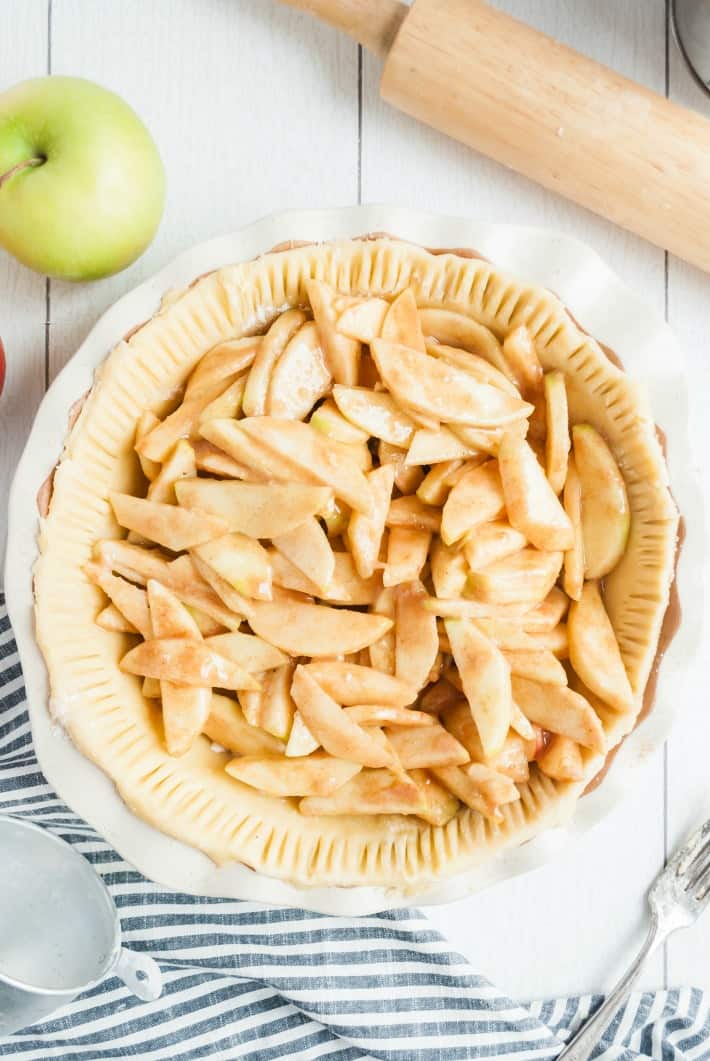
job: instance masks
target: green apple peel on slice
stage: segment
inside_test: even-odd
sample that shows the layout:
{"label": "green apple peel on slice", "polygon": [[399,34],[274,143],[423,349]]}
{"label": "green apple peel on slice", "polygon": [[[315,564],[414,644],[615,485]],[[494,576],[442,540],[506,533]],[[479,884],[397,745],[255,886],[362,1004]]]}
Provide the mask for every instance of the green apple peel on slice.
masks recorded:
{"label": "green apple peel on slice", "polygon": [[630,508],[625,483],[620,470],[607,444],[597,430],[587,423],[574,426],[572,432],[575,462],[581,486],[582,510],[581,514],[585,561],[585,578],[590,579],[602,578],[616,567],[625,551],[630,529]]}

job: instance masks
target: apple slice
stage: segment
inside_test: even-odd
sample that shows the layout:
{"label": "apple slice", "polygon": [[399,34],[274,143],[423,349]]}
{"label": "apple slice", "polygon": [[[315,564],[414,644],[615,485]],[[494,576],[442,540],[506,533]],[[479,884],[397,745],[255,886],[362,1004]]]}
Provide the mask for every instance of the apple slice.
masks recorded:
{"label": "apple slice", "polygon": [[574,531],[574,543],[571,549],[565,551],[564,558],[563,588],[566,594],[575,601],[580,599],[584,582],[585,566],[584,540],[582,526],[582,499],[581,486],[574,458],[570,457],[568,461],[567,477],[564,485],[563,504]]}
{"label": "apple slice", "polygon": [[470,574],[468,582],[472,592],[478,599],[488,603],[503,604],[528,602],[533,604],[543,600],[554,586],[562,566],[563,554],[559,552],[544,552],[528,547]]}
{"label": "apple slice", "polygon": [[121,660],[120,667],[125,672],[193,686],[210,686],[225,689],[259,689],[259,682],[235,663],[220,655],[201,642],[180,638],[164,638],[144,642],[129,651]]}
{"label": "apple slice", "polygon": [[554,493],[558,496],[563,489],[567,476],[568,457],[571,446],[565,376],[560,370],[545,374],[543,382],[544,388],[546,427],[545,458],[547,479]]}
{"label": "apple slice", "polygon": [[147,699],[161,699],[161,682],[157,679],[147,677],[143,679],[142,688],[142,695]]}
{"label": "apple slice", "polygon": [[231,660],[249,673],[256,674],[284,666],[288,661],[288,657],[278,649],[257,636],[238,632],[229,632],[211,636],[205,640],[205,644],[220,655]]}
{"label": "apple slice", "polygon": [[548,481],[533,451],[527,441],[514,433],[508,433],[503,439],[499,449],[498,462],[505,504],[510,524],[527,537],[531,544],[542,550],[556,551],[570,549],[574,543],[574,532],[570,521]]}
{"label": "apple slice", "polygon": [[480,382],[489,384],[499,388],[519,400],[520,395],[516,386],[506,375],[483,358],[477,355],[461,349],[443,344],[428,342],[426,346],[426,352],[433,356],[448,362],[468,373]]}
{"label": "apple slice", "polygon": [[332,698],[342,705],[382,705],[402,707],[413,703],[417,695],[417,689],[406,682],[368,667],[346,662],[327,660],[322,660],[305,665],[305,669]]}
{"label": "apple slice", "polygon": [[384,616],[291,601],[266,602],[254,601],[250,624],[255,633],[292,656],[330,657],[356,652],[372,644],[392,627],[392,621]]}
{"label": "apple slice", "polygon": [[569,642],[567,624],[560,623],[550,631],[531,631],[525,634],[530,642],[530,648],[534,651],[550,651],[559,659],[563,660],[569,658]]}
{"label": "apple slice", "polygon": [[268,554],[258,541],[242,533],[230,533],[195,548],[194,553],[197,557],[212,568],[220,577],[228,582],[238,593],[248,597],[270,600],[272,572]]}
{"label": "apple slice", "polygon": [[531,742],[535,740],[535,729],[519,708],[515,702],[513,702],[513,708],[511,720],[511,731],[513,731],[523,739],[527,743]]}
{"label": "apple slice", "polygon": [[491,617],[474,618],[473,621],[480,631],[504,652],[522,652],[538,650],[533,636],[521,629],[520,618],[515,619],[490,616]]}
{"label": "apple slice", "polygon": [[311,426],[322,433],[343,443],[350,444],[367,443],[370,436],[368,432],[357,426],[342,414],[333,400],[329,398],[315,409],[310,418]]}
{"label": "apple slice", "polygon": [[265,414],[268,389],[273,368],[291,339],[307,321],[307,315],[299,309],[291,309],[279,315],[272,324],[266,334],[262,339],[248,377],[243,397],[242,404],[245,416],[259,416]]}
{"label": "apple slice", "polygon": [[534,607],[525,611],[524,618],[522,624],[525,630],[531,633],[542,633],[554,630],[563,621],[569,606],[569,600],[565,593],[557,587],[553,587],[545,599]]}
{"label": "apple slice", "polygon": [[144,639],[150,639],[153,635],[147,599],[145,591],[127,581],[112,574],[105,566],[90,561],[84,568],[84,572],[92,583],[100,587],[113,603],[120,614],[128,621],[129,627],[139,632]]}
{"label": "apple slice", "polygon": [[392,465],[385,464],[370,472],[367,478],[373,501],[371,514],[367,516],[359,512],[352,512],[346,533],[346,539],[358,574],[363,578],[370,578],[374,573],[378,560],[393,488],[395,473]]}
{"label": "apple slice", "polygon": [[348,552],[334,552],[334,573],[326,591],[322,595],[322,599],[335,604],[345,604],[353,606],[374,604],[382,587],[382,579],[379,572],[374,573],[370,578],[364,579],[357,574],[352,557]]}
{"label": "apple slice", "polygon": [[415,492],[424,477],[424,470],[419,466],[410,466],[405,463],[406,451],[381,440],[377,444],[378,457],[380,464],[391,463],[395,468],[395,485],[404,496]]}
{"label": "apple slice", "polygon": [[425,804],[418,812],[418,816],[431,825],[443,827],[454,817],[460,806],[458,799],[425,770],[416,769],[409,772],[409,778],[416,784]]}
{"label": "apple slice", "polygon": [[561,781],[580,781],[584,779],[584,763],[579,745],[568,737],[557,734],[552,736],[544,751],[535,759],[541,771],[549,777]]}
{"label": "apple slice", "polygon": [[357,383],[359,365],[361,353],[361,344],[338,331],[337,326],[338,313],[336,306],[338,295],[336,291],[320,280],[308,279],[305,285],[308,298],[311,305],[321,344],[328,367],[336,383],[353,385]]}
{"label": "apple slice", "polygon": [[379,297],[355,301],[344,308],[337,319],[336,328],[339,333],[353,340],[368,344],[381,335],[382,326],[391,304]]}
{"label": "apple slice", "polygon": [[329,392],[332,381],[320,344],[318,328],[314,322],[308,322],[293,336],[272,369],[266,403],[266,413],[271,416],[299,420],[305,418],[318,400]]}
{"label": "apple slice", "polygon": [[391,527],[387,543],[387,558],[382,577],[382,585],[387,586],[395,586],[420,579],[423,567],[426,563],[432,536],[430,532],[414,528]]}
{"label": "apple slice", "polygon": [[247,435],[243,428],[245,421],[222,419],[200,424],[199,430],[204,439],[216,446],[248,471],[248,475],[236,476],[256,482],[304,483],[319,486],[319,481],[289,459],[268,449]]}
{"label": "apple slice", "polygon": [[488,461],[467,471],[452,488],[443,507],[441,525],[441,536],[446,546],[458,541],[480,524],[499,519],[505,513],[505,503],[497,461]]}
{"label": "apple slice", "polygon": [[464,541],[463,546],[463,551],[470,569],[474,571],[484,568],[490,564],[510,556],[524,548],[527,544],[527,540],[524,535],[504,521],[495,520],[491,522],[482,524],[476,527]]}
{"label": "apple slice", "polygon": [[631,515],[625,482],[611,451],[601,435],[590,424],[577,424],[572,429],[575,462],[581,486],[581,516],[585,562],[585,578],[590,579],[602,578],[616,567],[625,551],[630,529]]}
{"label": "apple slice", "polygon": [[469,374],[450,364],[400,345],[377,339],[372,344],[373,357],[383,380],[399,401],[416,412],[448,422],[460,423],[476,427],[497,427],[527,416],[533,407],[499,389],[478,381]]}
{"label": "apple slice", "polygon": [[431,726],[434,722],[433,716],[424,712],[407,708],[383,704],[361,704],[344,707],[344,711],[352,720],[363,726],[402,726],[406,727]]}
{"label": "apple slice", "polygon": [[532,337],[526,325],[520,325],[507,335],[503,343],[503,355],[512,376],[521,394],[529,400],[534,401],[540,391],[543,380],[543,370],[538,357]]}
{"label": "apple slice", "polygon": [[[456,477],[456,472],[464,468],[464,460],[459,458],[441,462],[431,468],[417,488],[416,495],[424,503],[436,506],[443,506]],[[466,472],[462,470],[460,478]]]}
{"label": "apple slice", "polygon": [[195,621],[185,607],[173,593],[159,582],[150,578],[147,583],[147,591],[146,595],[149,607],[150,617],[150,624],[152,632],[147,639],[155,638],[183,638],[201,640],[201,635]]}
{"label": "apple slice", "polygon": [[393,765],[395,760],[392,752],[369,733],[354,722],[345,714],[340,705],[327,694],[303,666],[297,666],[294,674],[291,693],[301,715],[311,733],[331,755],[367,766],[380,767]]}
{"label": "apple slice", "polygon": [[329,796],[362,770],[360,765],[331,757],[322,753],[316,754],[301,760],[273,757],[261,758],[249,756],[234,759],[226,765],[225,769],[232,777],[268,795],[281,797],[298,796]]}
{"label": "apple slice", "polygon": [[417,496],[411,495],[397,498],[390,503],[386,522],[388,527],[408,527],[438,533],[441,526],[441,514],[437,507],[425,505]]}
{"label": "apple slice", "polygon": [[217,516],[202,512],[187,511],[176,506],[138,498],[131,495],[112,492],[108,496],[116,518],[120,525],[175,552],[180,552],[222,535],[229,529],[225,522]]}
{"label": "apple slice", "polygon": [[241,375],[252,365],[259,352],[263,341],[261,336],[251,336],[220,343],[207,352],[199,361],[188,380],[185,391],[185,399],[189,400],[207,393],[221,393],[229,386],[232,380]]}
{"label": "apple slice", "polygon": [[597,715],[583,696],[564,686],[543,684],[520,677],[512,677],[512,691],[514,700],[528,720],[553,733],[559,733],[596,752],[602,752],[606,749],[604,731]]}
{"label": "apple slice", "polygon": [[313,479],[325,486],[331,487],[336,495],[352,507],[366,515],[371,513],[373,501],[367,480],[353,459],[348,457],[347,448],[323,435],[307,424],[297,421],[279,419],[268,417],[255,417],[242,422],[241,427],[253,442],[290,461]]}
{"label": "apple slice", "polygon": [[504,434],[509,431],[516,430],[523,436],[527,433],[528,421],[523,419],[501,428],[491,429],[484,429],[471,427],[461,424],[450,424],[449,429],[465,444],[478,452],[492,456],[497,456],[500,443]]}
{"label": "apple slice", "polygon": [[290,663],[273,670],[264,676],[257,716],[257,724],[260,729],[285,741],[290,734],[295,712],[295,705],[290,691],[293,677],[294,665]]}
{"label": "apple slice", "polygon": [[216,593],[198,575],[188,556],[171,562],[157,549],[146,549],[121,540],[106,540],[96,544],[96,553],[101,563],[132,581],[144,584],[148,578],[154,578],[172,591],[182,603],[200,611],[227,629],[238,630],[244,616],[230,611]]}
{"label": "apple slice", "polygon": [[[429,597],[423,604],[426,610],[445,618],[461,618],[478,620],[494,620],[509,621],[519,629],[524,618],[533,606],[528,602],[518,602],[506,604],[489,603],[484,601],[467,598],[433,598]],[[461,552],[465,572],[469,571]]]}
{"label": "apple slice", "polygon": [[321,596],[321,599],[335,604],[366,605],[374,603],[382,587],[379,573],[366,580],[357,575],[351,555],[346,552],[334,552],[334,572],[327,589],[322,593],[309,579],[284,556],[275,550],[269,550],[269,555],[273,580],[276,585],[312,596]]}
{"label": "apple slice", "polygon": [[464,459],[478,456],[477,451],[464,443],[448,428],[442,427],[435,431],[421,429],[416,431],[409,446],[405,460],[407,465],[436,465],[442,462],[450,462],[457,459]]}
{"label": "apple slice", "polygon": [[234,478],[254,482],[263,482],[265,478],[253,469],[236,461],[222,450],[205,439],[196,439],[192,443],[197,470],[223,478]]}
{"label": "apple slice", "polygon": [[416,298],[411,288],[405,288],[392,302],[382,323],[381,337],[387,341],[400,344],[421,352],[425,353],[425,343],[417,308]]}
{"label": "apple slice", "polygon": [[325,592],[332,579],[335,565],[334,555],[328,538],[315,516],[309,516],[304,522],[285,533],[272,537],[274,547],[302,572],[311,583],[316,586],[321,593]]}
{"label": "apple slice", "polygon": [[543,684],[560,685],[567,685],[567,675],[565,669],[553,653],[548,650],[508,650],[503,653],[508,664],[512,675],[533,680]]}
{"label": "apple slice", "polygon": [[299,811],[305,815],[388,815],[401,814],[408,815],[426,813],[428,805],[418,786],[408,777],[397,777],[388,769],[362,771],[329,797],[305,797],[299,804]]}
{"label": "apple slice", "polygon": [[125,618],[115,605],[109,604],[99,612],[95,620],[96,625],[108,631],[118,633],[129,633],[134,634],[138,633],[137,628]]}
{"label": "apple slice", "polygon": [[176,504],[175,484],[179,479],[196,476],[197,472],[194,449],[187,440],[181,439],[177,443],[158,473],[149,486],[147,496],[149,500],[169,504]]}
{"label": "apple slice", "polygon": [[472,763],[465,766],[455,766],[437,767],[432,770],[433,776],[464,804],[488,819],[498,822],[501,818],[500,806],[520,799],[520,794],[512,780],[480,763]]}
{"label": "apple slice", "polygon": [[245,373],[236,379],[204,408],[199,415],[196,428],[192,433],[191,438],[200,431],[201,425],[214,419],[237,418],[240,414],[247,377]]}
{"label": "apple slice", "polygon": [[330,539],[336,539],[344,533],[347,527],[351,513],[351,509],[342,502],[333,497],[326,507],[321,511],[320,516],[325,526],[326,532]]}
{"label": "apple slice", "polygon": [[198,556],[194,552],[191,556],[178,558],[190,566],[196,577],[201,577],[217,595],[231,612],[249,618],[252,612],[250,601],[238,592],[209,565]]}
{"label": "apple slice", "polygon": [[394,727],[387,730],[387,737],[404,769],[417,768],[429,768],[438,766],[457,765],[469,762],[469,755],[465,748],[430,715],[431,724],[427,726]]}
{"label": "apple slice", "polygon": [[315,738],[307,726],[298,708],[294,714],[291,730],[285,752],[286,757],[299,757],[309,755],[320,747],[320,743]]}
{"label": "apple slice", "polygon": [[408,447],[416,432],[416,423],[399,406],[387,391],[375,391],[362,387],[347,387],[336,384],[333,389],[333,398],[339,410],[346,419],[369,436],[375,437],[401,448]]}
{"label": "apple slice", "polygon": [[176,483],[176,493],[183,510],[193,510],[200,514],[211,514],[210,518],[219,517],[225,531],[236,532],[251,538],[271,538],[285,534],[304,523],[326,505],[331,494],[327,487],[298,484],[260,484],[195,478]]}
{"label": "apple slice", "polygon": [[494,334],[487,328],[470,318],[453,311],[431,308],[423,308],[418,311],[424,336],[442,344],[461,349],[480,356],[506,375],[511,373],[503,356],[501,346]]}
{"label": "apple slice", "polygon": [[394,620],[396,608],[395,590],[391,588],[385,588],[377,597],[372,608],[373,612],[392,620],[392,626],[378,639],[368,647],[368,654],[370,663],[373,668],[386,674],[394,675],[396,666]]}
{"label": "apple slice", "polygon": [[596,582],[585,582],[579,602],[573,601],[570,606],[568,624],[570,661],[574,669],[588,688],[614,709],[621,712],[628,712],[634,709],[634,696],[619,648],[614,630],[607,613]]}
{"label": "apple slice", "polygon": [[500,751],[494,757],[486,758],[474,720],[467,702],[459,700],[446,706],[442,714],[442,721],[445,727],[464,747],[473,761],[481,762],[516,782],[525,782],[529,776],[528,760],[526,752],[526,742],[516,733],[510,730]]}
{"label": "apple slice", "polygon": [[[187,753],[203,729],[209,714],[211,698],[211,688],[206,685],[183,684],[161,679],[160,686],[165,741],[168,753],[172,756],[180,756]],[[188,646],[201,640],[201,636],[194,621],[186,609],[170,591],[154,580],[148,580],[147,591],[153,635],[158,638],[184,638]]]}
{"label": "apple slice", "polygon": [[202,731],[213,741],[234,754],[248,756],[278,755],[284,753],[284,745],[282,741],[250,725],[245,719],[240,705],[233,699],[220,694],[212,693],[209,714]]}
{"label": "apple slice", "polygon": [[284,555],[272,548],[267,553],[272,573],[272,599],[276,599],[273,593],[273,589],[281,588],[312,597],[319,596],[319,588],[311,582],[302,571],[298,568]]}
{"label": "apple slice", "polygon": [[[431,575],[435,593],[438,598],[458,598],[462,595],[467,582],[469,571],[463,552],[456,546],[445,546],[438,537],[434,542],[431,549]],[[431,607],[430,602],[425,602],[426,607]]]}
{"label": "apple slice", "polygon": [[224,389],[224,381],[220,380],[191,397],[186,399],[170,414],[137,442],[136,448],[139,454],[152,460],[161,462],[165,461],[178,440],[182,438],[188,438],[196,429],[201,413]]}
{"label": "apple slice", "polygon": [[395,656],[397,677],[418,691],[428,683],[430,673],[435,663],[439,649],[439,643],[436,616],[424,609],[421,604],[427,597],[427,592],[420,581],[396,587],[396,599]]}
{"label": "apple slice", "polygon": [[159,462],[151,460],[140,453],[138,448],[141,440],[151,432],[160,422],[157,416],[151,410],[145,410],[138,419],[136,426],[134,444],[143,473],[148,481],[151,482],[159,474],[161,466]]}
{"label": "apple slice", "polygon": [[502,747],[510,726],[512,706],[510,669],[499,648],[474,623],[464,620],[445,619],[445,627],[449,639],[454,660],[486,757],[496,755]]}

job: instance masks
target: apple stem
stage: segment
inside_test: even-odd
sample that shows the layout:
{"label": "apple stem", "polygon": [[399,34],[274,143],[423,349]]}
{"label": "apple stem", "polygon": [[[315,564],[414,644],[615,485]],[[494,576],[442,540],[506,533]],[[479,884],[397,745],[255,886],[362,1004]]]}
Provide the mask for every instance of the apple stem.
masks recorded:
{"label": "apple stem", "polygon": [[0,176],[0,188],[15,175],[25,169],[42,165],[47,159],[40,157],[35,157],[19,163],[13,167],[8,171]]}

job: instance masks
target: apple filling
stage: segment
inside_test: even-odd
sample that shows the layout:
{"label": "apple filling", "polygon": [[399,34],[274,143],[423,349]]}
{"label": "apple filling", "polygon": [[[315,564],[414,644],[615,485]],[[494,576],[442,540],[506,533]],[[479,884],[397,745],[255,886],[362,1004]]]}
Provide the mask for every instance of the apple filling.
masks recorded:
{"label": "apple filling", "polygon": [[532,765],[554,780],[580,781],[588,758],[605,751],[604,712],[633,713],[637,706],[605,605],[602,580],[621,562],[629,535],[630,509],[623,475],[606,441],[589,423],[570,424],[564,372],[543,372],[531,334],[521,325],[500,339],[481,324],[453,311],[419,306],[410,288],[390,300],[343,295],[318,279],[308,282],[309,306],[281,313],[261,335],[222,343],[205,354],[187,380],[180,404],[161,421],[148,411],[137,422],[135,448],[145,481],[144,495],[113,493],[109,501],[126,538],[100,540],[85,573],[109,598],[96,620],[100,627],[136,636],[120,667],[143,681],[143,694],[160,706],[167,753],[182,757],[205,738],[233,754],[223,765],[234,781],[273,796],[295,798],[303,815],[405,814],[442,826],[464,805],[496,822],[504,805],[517,801]]}

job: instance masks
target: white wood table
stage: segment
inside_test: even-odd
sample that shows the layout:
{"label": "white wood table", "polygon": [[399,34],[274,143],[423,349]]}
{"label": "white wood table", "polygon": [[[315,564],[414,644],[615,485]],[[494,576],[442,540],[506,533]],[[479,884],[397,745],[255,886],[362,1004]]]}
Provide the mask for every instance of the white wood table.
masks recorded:
{"label": "white wood table", "polygon": [[[141,113],[156,137],[169,175],[168,203],[160,234],[142,259],[119,276],[87,286],[44,281],[0,253],[0,329],[9,357],[8,385],[0,404],[0,496],[5,497],[13,469],[45,387],[75,350],[99,314],[118,297],[190,245],[280,209],[382,201],[486,219],[546,225],[586,240],[636,289],[665,313],[686,347],[692,378],[691,424],[697,458],[710,451],[710,372],[707,312],[710,278],[391,110],[378,100],[379,63],[349,42],[268,0],[0,0],[0,91],[19,80],[52,72],[92,78],[119,92]],[[433,909],[430,916],[480,971],[520,998],[605,988],[640,936],[644,889],[671,847],[700,815],[710,786],[710,705],[700,668],[668,748],[653,760],[638,791],[582,843],[539,871],[447,908]],[[546,0],[498,0],[507,10],[678,101],[708,111],[708,104],[688,78],[669,38],[665,0]],[[694,931],[675,937],[647,972],[647,986],[696,984],[710,990],[710,913]],[[708,462],[699,471],[708,497]]]}

